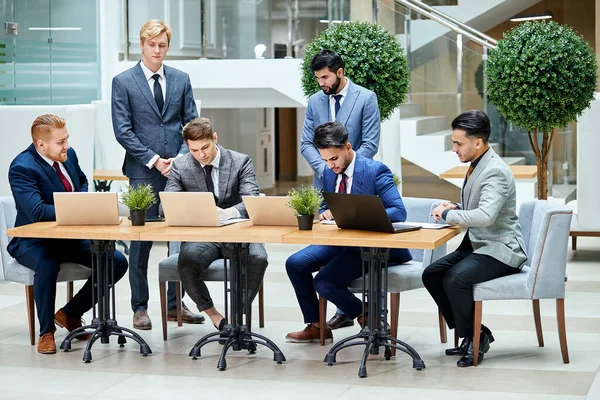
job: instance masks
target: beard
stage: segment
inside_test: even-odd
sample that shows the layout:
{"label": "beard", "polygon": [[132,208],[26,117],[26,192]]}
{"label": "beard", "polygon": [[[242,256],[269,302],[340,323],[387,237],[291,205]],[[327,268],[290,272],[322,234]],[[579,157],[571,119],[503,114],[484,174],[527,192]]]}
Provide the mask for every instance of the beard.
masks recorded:
{"label": "beard", "polygon": [[341,82],[341,78],[337,77],[336,81],[328,90],[327,87],[322,88],[323,92],[327,95],[331,95],[336,93],[339,87]]}

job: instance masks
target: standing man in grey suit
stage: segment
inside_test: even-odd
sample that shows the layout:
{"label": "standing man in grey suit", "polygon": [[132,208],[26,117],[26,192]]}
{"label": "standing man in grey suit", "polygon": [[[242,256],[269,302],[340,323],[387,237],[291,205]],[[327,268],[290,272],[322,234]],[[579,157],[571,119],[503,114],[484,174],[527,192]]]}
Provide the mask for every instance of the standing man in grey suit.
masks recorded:
{"label": "standing man in grey suit", "polygon": [[473,315],[474,311],[473,288],[475,284],[518,272],[526,260],[524,241],[519,227],[516,209],[516,192],[513,174],[506,164],[488,144],[491,129],[487,114],[477,110],[471,110],[456,117],[452,123],[453,150],[462,162],[470,164],[461,193],[462,204],[442,202],[432,213],[436,220],[444,220],[450,224],[468,228],[464,238],[456,251],[429,265],[422,274],[423,283],[434,299],[451,329],[455,328],[459,337],[464,338],[460,346],[446,350],[446,354],[462,356],[456,364],[460,367],[473,366],[474,351],[479,351],[480,362],[494,340],[491,330],[481,325],[479,349],[473,349]]}
{"label": "standing man in grey suit", "polygon": [[[249,156],[224,148],[217,144],[217,133],[213,131],[210,121],[206,118],[196,118],[183,128],[183,137],[191,152],[173,161],[165,191],[179,192],[183,191],[196,192],[213,192],[221,221],[236,218],[249,218],[241,196],[249,195],[258,196],[259,191],[254,168]],[[180,249],[178,267],[182,284],[199,309],[207,314],[216,328],[222,330],[226,322],[223,316],[215,307],[201,273],[214,261],[230,255],[230,247],[228,243],[213,243],[183,242]],[[264,244],[252,243],[249,246],[249,253],[247,270],[248,298],[251,304],[260,288],[268,262]]]}
{"label": "standing man in grey suit", "polygon": [[[334,121],[342,123],[348,132],[350,144],[357,154],[364,157],[371,158],[378,152],[381,125],[377,97],[375,93],[354,83],[344,75],[344,62],[340,55],[330,50],[322,50],[311,59],[311,68],[322,90],[309,97],[301,141],[301,153],[314,171],[313,185],[319,189],[323,189],[323,176],[326,166],[313,142],[316,128],[324,123]],[[331,329],[351,326],[355,323],[338,309],[335,314],[327,323]]]}
{"label": "standing man in grey suit", "polygon": [[[186,73],[164,65],[163,61],[169,48],[172,32],[167,24],[158,20],[149,20],[140,29],[140,42],[142,59],[136,66],[114,77],[112,84],[112,121],[116,138],[126,151],[122,172],[129,178],[129,185],[151,184],[156,195],[163,190],[174,159],[188,151],[181,137],[182,126],[198,116],[189,77]],[[145,330],[153,328],[147,312],[149,295],[147,274],[149,255],[153,242],[132,242],[130,250],[130,266],[129,277],[131,289],[131,302],[134,313],[133,327]],[[169,321],[176,319],[175,285],[170,282],[168,294]],[[201,323],[205,319],[200,315],[191,313],[184,305],[182,309],[184,323]],[[156,204],[148,210],[148,217],[158,217],[159,204]]]}

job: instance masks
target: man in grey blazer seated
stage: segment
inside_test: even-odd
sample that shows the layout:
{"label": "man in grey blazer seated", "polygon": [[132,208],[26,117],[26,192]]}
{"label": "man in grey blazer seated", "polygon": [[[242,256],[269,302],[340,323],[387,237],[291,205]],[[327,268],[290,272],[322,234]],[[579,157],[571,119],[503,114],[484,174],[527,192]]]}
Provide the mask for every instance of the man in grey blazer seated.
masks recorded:
{"label": "man in grey blazer seated", "polygon": [[[210,121],[206,118],[196,118],[188,123],[183,129],[183,137],[189,148],[189,153],[173,161],[165,191],[213,192],[220,219],[225,220],[236,218],[249,218],[241,196],[248,195],[259,196],[259,191],[254,168],[249,156],[224,148],[217,143],[217,133],[213,131]],[[189,296],[194,300],[199,310],[207,314],[216,328],[222,330],[226,322],[223,316],[215,307],[201,273],[214,261],[230,255],[230,246],[226,243],[213,243],[183,242],[180,249],[178,267],[182,283]],[[253,243],[249,245],[249,253],[247,270],[248,298],[251,303],[260,289],[267,264],[267,254],[263,244]]]}
{"label": "man in grey blazer seated", "polygon": [[[344,75],[344,62],[341,56],[330,50],[323,49],[311,59],[311,68],[322,90],[309,97],[301,140],[301,153],[314,171],[313,185],[319,189],[323,189],[323,176],[326,166],[313,142],[316,128],[324,123],[336,121],[342,123],[347,130],[351,146],[358,155],[371,158],[378,152],[380,133],[380,117],[377,98],[375,93],[354,83]],[[335,314],[327,323],[331,329],[352,326],[355,322],[338,309]]]}
{"label": "man in grey blazer seated", "polygon": [[[130,69],[114,77],[112,84],[112,119],[114,131],[117,140],[126,150],[123,166],[123,172],[129,179],[129,185],[151,184],[155,194],[163,190],[174,159],[178,156],[187,152],[187,148],[181,137],[182,126],[198,116],[189,77],[186,73],[164,65],[163,61],[168,51],[172,32],[167,24],[158,20],[149,20],[140,29],[140,41],[142,60]],[[145,330],[153,328],[147,312],[149,296],[147,271],[152,242],[141,242],[135,241],[131,243],[129,261],[130,265],[129,276],[134,328]],[[169,283],[168,294],[168,320],[176,320],[175,287],[174,283]],[[193,313],[183,305],[182,310],[182,320],[187,323],[202,323],[205,317]],[[158,217],[159,204],[155,204],[148,211],[148,218]]]}
{"label": "man in grey blazer seated", "polygon": [[459,347],[446,350],[446,355],[461,356],[456,365],[460,367],[472,366],[474,351],[479,351],[479,361],[483,360],[484,353],[488,351],[490,343],[494,341],[491,331],[485,326],[481,326],[479,349],[473,349],[473,315],[474,311],[473,288],[475,284],[518,272],[526,260],[524,241],[518,224],[515,183],[512,172],[505,163],[488,144],[491,129],[489,120],[486,114],[476,109],[461,114],[452,121],[453,150],[462,162],[470,164],[461,193],[462,204],[442,202],[432,213],[436,220],[444,220],[450,224],[467,228],[464,238],[456,251],[429,265],[422,274],[423,283],[434,299],[451,329],[455,328],[459,337],[463,338]]}

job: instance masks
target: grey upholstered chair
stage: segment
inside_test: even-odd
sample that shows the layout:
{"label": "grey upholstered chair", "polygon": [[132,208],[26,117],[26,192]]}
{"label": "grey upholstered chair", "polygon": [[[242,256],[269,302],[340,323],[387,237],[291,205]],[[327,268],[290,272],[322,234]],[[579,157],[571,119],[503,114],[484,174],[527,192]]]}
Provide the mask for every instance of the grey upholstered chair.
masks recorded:
{"label": "grey upholstered chair", "polygon": [[[559,340],[564,364],[569,362],[565,321],[564,303],[566,275],[566,264],[568,241],[572,214],[572,210],[563,205],[543,200],[524,202],[519,209],[519,222],[524,238],[528,259],[520,272],[512,275],[495,279],[475,285],[473,294],[475,303],[474,322],[474,349],[479,347],[479,329],[482,318],[482,301],[495,300],[532,300],[534,318],[539,346],[544,346],[540,314],[539,299],[556,299],[556,306]],[[478,364],[478,352],[475,352],[474,366]]]}
{"label": "grey upholstered chair", "polygon": [[[14,227],[16,216],[16,209],[14,199],[10,196],[0,197],[0,250],[1,254],[0,265],[0,279],[24,284],[25,288],[30,340],[31,345],[35,345],[35,314],[33,282],[34,276],[34,271],[18,263],[8,252],[7,247],[10,240],[7,236],[6,230]],[[67,282],[67,302],[73,297],[73,281],[78,280],[85,280],[89,278],[91,269],[78,264],[70,263],[65,263],[60,266],[57,282]]]}
{"label": "grey upholstered chair", "polygon": [[[159,285],[161,308],[163,340],[167,341],[167,325],[166,327],[167,318],[166,282],[176,282],[177,314],[177,320],[178,326],[182,326],[181,307],[181,285],[179,272],[177,266],[180,246],[181,242],[169,242],[169,256],[159,263]],[[224,259],[217,259],[203,272],[203,277],[205,281],[223,281],[225,277],[224,270]],[[258,294],[259,308],[259,326],[264,328],[264,298],[263,287],[262,284]]]}
{"label": "grey upholstered chair", "polygon": [[[414,259],[404,264],[388,267],[388,291],[390,295],[391,335],[397,338],[399,315],[400,293],[406,291],[423,288],[422,275],[424,269],[434,261],[446,255],[447,247],[444,243],[443,245],[433,250],[409,249]],[[403,201],[407,212],[407,220],[411,222],[423,222],[436,223],[432,216],[433,209],[444,200],[434,199],[404,197]],[[446,322],[438,310],[440,337],[442,343],[447,343]],[[320,297],[320,326],[324,327],[326,323],[326,300]],[[362,277],[351,283],[351,289],[356,292],[362,292]],[[321,329],[321,345],[324,345],[324,329]],[[395,349],[391,349],[394,355]]]}

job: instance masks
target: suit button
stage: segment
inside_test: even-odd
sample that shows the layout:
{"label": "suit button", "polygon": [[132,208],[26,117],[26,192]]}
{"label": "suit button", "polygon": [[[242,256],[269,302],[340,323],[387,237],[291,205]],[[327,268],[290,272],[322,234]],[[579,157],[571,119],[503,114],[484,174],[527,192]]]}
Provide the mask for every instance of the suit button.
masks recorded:
{"label": "suit button", "polygon": [[165,125],[161,123],[160,126],[163,127]]}
{"label": "suit button", "polygon": [[164,143],[165,145],[169,143],[168,142],[166,139]]}

